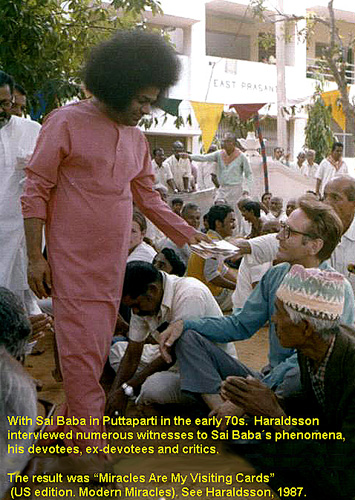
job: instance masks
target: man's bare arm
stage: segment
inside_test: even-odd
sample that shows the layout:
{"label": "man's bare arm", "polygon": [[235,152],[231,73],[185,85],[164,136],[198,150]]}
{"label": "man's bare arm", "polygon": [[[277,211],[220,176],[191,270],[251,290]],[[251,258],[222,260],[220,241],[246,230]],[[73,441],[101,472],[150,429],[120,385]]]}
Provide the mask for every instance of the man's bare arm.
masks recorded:
{"label": "man's bare arm", "polygon": [[24,220],[28,260],[28,281],[30,287],[39,298],[47,298],[50,294],[52,285],[50,268],[48,263],[42,254],[42,234],[44,222],[42,219],[34,218],[29,218]]}

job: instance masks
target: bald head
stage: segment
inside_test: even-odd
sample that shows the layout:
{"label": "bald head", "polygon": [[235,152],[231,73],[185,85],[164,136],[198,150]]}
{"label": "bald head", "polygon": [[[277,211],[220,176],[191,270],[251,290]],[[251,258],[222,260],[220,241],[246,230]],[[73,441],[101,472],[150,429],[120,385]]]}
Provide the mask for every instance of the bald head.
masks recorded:
{"label": "bald head", "polygon": [[344,231],[345,233],[354,219],[355,211],[355,179],[348,175],[339,175],[330,180],[325,187],[324,196],[325,202],[331,205],[341,219],[344,227]]}

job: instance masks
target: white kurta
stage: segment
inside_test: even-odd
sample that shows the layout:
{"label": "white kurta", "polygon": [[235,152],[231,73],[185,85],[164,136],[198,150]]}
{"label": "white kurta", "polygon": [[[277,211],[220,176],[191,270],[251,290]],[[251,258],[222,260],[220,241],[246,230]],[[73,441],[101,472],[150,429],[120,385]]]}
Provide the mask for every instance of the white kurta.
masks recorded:
{"label": "white kurta", "polygon": [[0,285],[8,288],[14,292],[23,296],[24,291],[28,290],[27,275],[27,261],[23,221],[20,202],[25,174],[24,167],[34,149],[39,131],[41,126],[36,122],[15,116],[12,116],[9,122],[0,129],[0,248],[1,255],[0,262]]}

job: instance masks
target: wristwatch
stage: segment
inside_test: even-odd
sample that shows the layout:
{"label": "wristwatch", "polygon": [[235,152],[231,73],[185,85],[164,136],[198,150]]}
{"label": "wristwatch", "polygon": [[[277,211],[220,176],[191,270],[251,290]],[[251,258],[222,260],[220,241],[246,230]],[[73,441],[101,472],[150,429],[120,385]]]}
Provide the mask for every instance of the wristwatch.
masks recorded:
{"label": "wristwatch", "polygon": [[130,400],[135,401],[136,397],[134,393],[134,391],[133,387],[127,384],[128,383],[123,383],[121,386],[125,394]]}

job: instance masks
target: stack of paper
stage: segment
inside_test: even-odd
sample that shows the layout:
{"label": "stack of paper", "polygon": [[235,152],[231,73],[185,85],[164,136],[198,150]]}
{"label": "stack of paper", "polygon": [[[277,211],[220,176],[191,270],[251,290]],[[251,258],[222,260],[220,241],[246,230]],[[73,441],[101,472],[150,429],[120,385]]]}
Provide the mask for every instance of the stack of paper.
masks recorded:
{"label": "stack of paper", "polygon": [[222,240],[211,243],[209,243],[202,241],[200,243],[191,245],[191,250],[195,253],[201,257],[205,259],[210,258],[222,258],[226,259],[237,253],[240,249],[238,247],[226,241]]}

